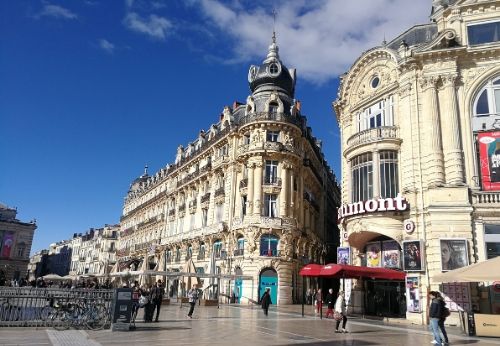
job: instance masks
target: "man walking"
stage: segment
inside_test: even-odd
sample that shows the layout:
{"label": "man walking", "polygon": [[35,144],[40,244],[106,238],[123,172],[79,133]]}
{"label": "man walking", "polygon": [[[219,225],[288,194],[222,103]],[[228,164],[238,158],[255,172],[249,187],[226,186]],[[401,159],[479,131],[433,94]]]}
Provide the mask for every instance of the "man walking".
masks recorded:
{"label": "man walking", "polygon": [[189,318],[192,318],[192,313],[193,315],[195,305],[198,298],[198,291],[197,286],[198,285],[194,284],[188,293],[188,297],[190,306],[190,309],[188,315]]}
{"label": "man walking", "polygon": [[272,304],[271,298],[270,295],[270,288],[266,288],[266,289],[262,297],[261,298],[261,305],[264,312],[267,317],[268,313],[269,305]]}
{"label": "man walking", "polygon": [[151,296],[151,302],[153,305],[153,315],[156,308],[156,315],[155,322],[159,322],[159,318],[160,310],[164,294],[164,289],[161,280],[157,280],[159,281],[153,285],[155,286],[152,288],[150,298]]}

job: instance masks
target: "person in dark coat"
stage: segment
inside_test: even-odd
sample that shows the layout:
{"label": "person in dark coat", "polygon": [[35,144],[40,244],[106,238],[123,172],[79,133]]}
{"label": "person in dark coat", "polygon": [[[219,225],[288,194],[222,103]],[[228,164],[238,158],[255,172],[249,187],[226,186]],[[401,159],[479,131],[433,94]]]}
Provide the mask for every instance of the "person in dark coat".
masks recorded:
{"label": "person in dark coat", "polygon": [[164,290],[161,279],[160,281],[159,279],[158,282],[154,284],[150,294],[151,301],[153,305],[153,316],[156,308],[156,317],[154,321],[155,322],[159,322],[159,318],[160,310],[163,299],[164,294]]}
{"label": "person in dark coat", "polygon": [[333,319],[333,311],[335,302],[335,298],[333,294],[333,289],[330,288],[328,293],[325,298],[325,301],[327,305],[327,310],[325,318],[329,318],[330,315]]}
{"label": "person in dark coat", "polygon": [[267,316],[269,307],[272,303],[270,295],[270,288],[266,288],[266,289],[262,297],[261,298],[261,305],[265,315]]}
{"label": "person in dark coat", "polygon": [[439,299],[440,293],[435,291],[430,291],[429,294],[431,299],[432,299],[429,311],[430,323],[432,330],[434,338],[434,343],[438,345],[442,345],[442,340],[440,334],[439,326],[439,322],[442,317],[443,313],[443,306]]}

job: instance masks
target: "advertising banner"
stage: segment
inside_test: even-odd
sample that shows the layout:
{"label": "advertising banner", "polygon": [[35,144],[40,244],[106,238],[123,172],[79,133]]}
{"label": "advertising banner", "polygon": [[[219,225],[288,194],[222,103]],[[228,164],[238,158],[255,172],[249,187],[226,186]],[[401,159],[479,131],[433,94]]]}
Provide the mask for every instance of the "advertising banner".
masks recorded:
{"label": "advertising banner", "polygon": [[391,241],[386,241],[382,242],[383,263],[383,267],[390,268],[400,268],[400,249],[399,245],[397,241]]}
{"label": "advertising banner", "polygon": [[500,190],[500,131],[496,131],[494,132],[484,132],[478,134],[478,141],[480,160],[481,178],[483,190]]}
{"label": "advertising banner", "polygon": [[406,277],[406,285],[407,307],[407,312],[417,313],[421,312],[420,302],[419,285],[419,277]]}
{"label": "advertising banner", "polygon": [[446,271],[461,268],[468,265],[468,260],[467,243],[466,239],[440,239],[441,253],[441,263],[442,271]]}
{"label": "advertising banner", "polygon": [[371,243],[367,243],[366,250],[367,248],[366,255],[367,263],[367,267],[380,267],[381,265],[381,247],[380,242],[373,242]]}
{"label": "advertising banner", "polygon": [[337,263],[339,264],[346,265],[350,264],[350,248],[348,247],[338,247],[337,250]]}
{"label": "advertising banner", "polygon": [[413,240],[409,241],[403,241],[403,266],[405,271],[423,271],[423,264],[422,262],[424,257],[422,251],[423,251],[422,242],[419,240]]}
{"label": "advertising banner", "polygon": [[14,244],[14,232],[6,232],[3,237],[2,247],[1,250],[0,257],[10,257],[12,248]]}

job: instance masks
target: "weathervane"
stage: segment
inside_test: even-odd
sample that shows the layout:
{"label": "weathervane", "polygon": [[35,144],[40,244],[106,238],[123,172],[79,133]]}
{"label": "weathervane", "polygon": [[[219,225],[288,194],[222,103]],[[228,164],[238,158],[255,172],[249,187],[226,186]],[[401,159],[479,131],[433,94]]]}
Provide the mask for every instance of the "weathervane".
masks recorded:
{"label": "weathervane", "polygon": [[277,12],[275,8],[274,7],[272,11],[273,17],[273,35],[272,37],[273,43],[276,43],[276,33],[275,35],[276,27],[276,18]]}

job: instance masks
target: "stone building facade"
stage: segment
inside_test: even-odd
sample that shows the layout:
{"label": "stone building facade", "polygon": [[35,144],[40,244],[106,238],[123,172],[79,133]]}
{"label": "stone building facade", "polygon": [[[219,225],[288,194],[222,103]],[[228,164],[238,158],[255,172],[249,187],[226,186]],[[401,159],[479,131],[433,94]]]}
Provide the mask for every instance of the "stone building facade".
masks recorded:
{"label": "stone building facade", "polygon": [[[432,280],[435,274],[500,255],[500,247],[500,1],[452,0],[432,2],[431,23],[414,26],[390,42],[364,52],[341,79],[337,100],[333,104],[342,135],[342,216],[339,220],[343,245],[351,248],[353,265],[394,267],[406,270],[408,283],[378,283],[368,279],[355,281],[351,302],[354,310],[378,314],[377,306],[386,305],[386,313],[405,316],[414,322],[423,323],[426,317],[428,291],[437,289],[444,293],[451,310],[491,311],[487,284],[442,285]],[[396,208],[392,198],[400,198],[402,207]],[[450,321],[456,322],[457,313],[453,312]],[[396,262],[388,260],[393,254]]]}
{"label": "stone building facade", "polygon": [[260,66],[251,66],[248,75],[251,93],[244,104],[236,103],[225,107],[218,122],[205,131],[200,132],[198,138],[184,147],[179,145],[175,161],[151,176],[146,172],[133,182],[127,195],[121,220],[121,232],[117,255],[122,264],[120,268],[135,263],[134,269],[153,269],[173,271],[182,271],[187,261],[192,260],[198,272],[210,273],[210,258],[214,259],[217,273],[240,274],[253,277],[253,281],[233,282],[231,287],[223,288],[240,302],[258,299],[265,287],[271,287],[274,302],[281,304],[299,301],[302,288],[298,270],[307,262],[334,261],[334,250],[338,244],[338,231],[335,219],[335,207],[340,203],[340,192],[334,176],[323,156],[319,142],[312,134],[301,111],[300,102],[294,99],[296,75],[294,69],[287,69],[279,58],[278,48],[273,37],[267,57]]}
{"label": "stone building facade", "polygon": [[37,228],[35,221],[27,222],[23,222],[17,219],[17,209],[8,207],[0,203],[0,285],[12,279],[18,280],[22,278],[27,278],[27,273],[31,248],[35,229]]}

